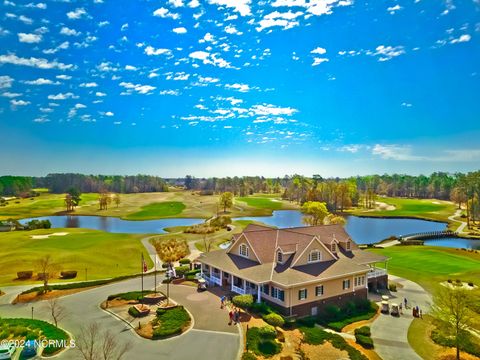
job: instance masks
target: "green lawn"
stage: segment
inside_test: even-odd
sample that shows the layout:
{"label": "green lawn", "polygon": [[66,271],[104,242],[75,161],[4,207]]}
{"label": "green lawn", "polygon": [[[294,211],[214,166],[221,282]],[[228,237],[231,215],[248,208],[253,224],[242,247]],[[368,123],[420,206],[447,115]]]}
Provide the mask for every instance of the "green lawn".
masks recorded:
{"label": "green lawn", "polygon": [[[119,234],[83,229],[52,229],[48,230],[18,231],[0,234],[0,285],[24,284],[29,282],[15,280],[17,271],[24,271],[33,270],[35,275],[38,271],[35,264],[38,259],[45,255],[50,254],[54,262],[59,265],[60,270],[78,270],[78,275],[75,280],[81,281],[85,280],[85,268],[87,268],[88,280],[107,278],[137,273],[141,270],[140,255],[142,251],[150,269],[153,264],[140,240],[145,235]],[[50,234],[56,232],[69,232],[64,236],[53,236],[43,239],[32,239],[32,235],[39,235]]]}
{"label": "green lawn", "polygon": [[466,251],[447,248],[424,246],[396,246],[383,249],[371,249],[367,250],[392,258],[388,261],[388,272],[394,275],[406,278],[418,283],[432,293],[439,285],[439,283],[448,279],[460,279],[464,281],[472,281],[479,286],[480,272],[480,254]]}
{"label": "green lawn", "polygon": [[395,210],[378,210],[356,209],[352,211],[352,214],[356,215],[396,217],[410,217],[427,219],[448,222],[448,217],[454,214],[456,210],[456,205],[450,202],[432,199],[412,199],[400,198],[378,197],[376,201],[395,206]]}
{"label": "green lawn", "polygon": [[143,206],[140,211],[129,214],[124,218],[131,220],[139,220],[156,219],[160,217],[171,217],[180,214],[187,207],[184,203],[176,201],[168,201],[170,202],[153,203]]}
{"label": "green lawn", "polygon": [[255,196],[252,196],[248,197],[238,197],[234,199],[237,203],[238,201],[243,202],[250,206],[258,208],[265,209],[277,210],[282,209],[283,206],[282,201],[273,198],[273,199],[269,197]]}

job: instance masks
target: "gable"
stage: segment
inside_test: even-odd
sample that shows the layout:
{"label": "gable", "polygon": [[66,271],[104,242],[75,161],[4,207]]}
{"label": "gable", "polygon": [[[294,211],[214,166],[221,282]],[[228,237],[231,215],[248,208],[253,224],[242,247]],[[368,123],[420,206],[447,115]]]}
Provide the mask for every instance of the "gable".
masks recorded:
{"label": "gable", "polygon": [[248,257],[245,257],[251,260],[256,262],[260,262],[256,255],[254,250],[248,240],[243,233],[237,239],[233,245],[228,249],[227,253],[229,253],[233,255],[241,256],[240,253],[240,248],[242,245],[247,246],[248,250]]}
{"label": "gable", "polygon": [[292,264],[292,268],[294,266],[308,265],[309,254],[314,250],[318,250],[321,255],[321,262],[326,261],[337,260],[325,246],[324,244],[320,242],[317,238],[313,238],[309,245],[303,250],[301,254],[299,254]]}

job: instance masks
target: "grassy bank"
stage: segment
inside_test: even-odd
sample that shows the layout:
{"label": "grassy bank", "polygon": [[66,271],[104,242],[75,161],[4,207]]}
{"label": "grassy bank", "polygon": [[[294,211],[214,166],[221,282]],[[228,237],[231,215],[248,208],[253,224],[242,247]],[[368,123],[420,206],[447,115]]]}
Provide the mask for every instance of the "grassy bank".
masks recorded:
{"label": "grassy bank", "polygon": [[396,246],[383,249],[371,249],[367,250],[392,258],[388,261],[388,273],[399,276],[416,282],[432,293],[439,285],[439,283],[448,279],[460,279],[464,281],[472,281],[477,284],[480,277],[480,253],[470,252],[448,248],[425,246]]}
{"label": "grassy bank", "polygon": [[[120,194],[120,202],[118,206],[112,203],[107,210],[99,210],[98,199],[98,194],[92,193],[82,194],[80,204],[72,214],[79,215],[113,216],[133,220],[145,220],[169,217],[194,218],[209,218],[223,209],[218,205],[219,195],[201,195],[188,191],[176,191],[174,192],[125,194]],[[17,219],[62,214],[65,210],[63,194],[56,194],[42,193],[37,197],[30,199],[21,199],[9,201],[7,206],[0,207],[0,220],[11,218]],[[279,194],[271,195],[259,194],[251,197],[237,198],[233,207],[227,210],[229,216],[262,216],[271,215],[273,210],[298,208],[296,205],[282,200]]]}
{"label": "grassy bank", "polygon": [[438,221],[449,222],[448,217],[454,214],[456,210],[456,207],[453,203],[446,201],[431,199],[411,199],[401,198],[379,197],[377,201],[396,207],[392,210],[364,209],[360,208],[352,210],[350,213],[354,215],[377,217],[408,217]]}
{"label": "grassy bank", "polygon": [[[52,229],[50,230],[20,231],[0,234],[0,285],[18,285],[28,283],[41,283],[33,280],[21,281],[16,280],[17,272],[31,270],[36,274],[38,270],[35,265],[37,260],[46,255],[50,255],[59,268],[65,270],[75,270],[79,272],[76,279],[66,281],[85,281],[85,269],[87,269],[88,280],[102,279],[138,273],[140,268],[140,255],[142,251],[147,255],[145,249],[139,240],[146,235],[116,234],[83,229]],[[47,238],[36,239],[31,236],[50,234],[56,232],[65,232],[69,234],[62,236],[51,236]],[[150,268],[152,264],[149,256],[144,256]]]}

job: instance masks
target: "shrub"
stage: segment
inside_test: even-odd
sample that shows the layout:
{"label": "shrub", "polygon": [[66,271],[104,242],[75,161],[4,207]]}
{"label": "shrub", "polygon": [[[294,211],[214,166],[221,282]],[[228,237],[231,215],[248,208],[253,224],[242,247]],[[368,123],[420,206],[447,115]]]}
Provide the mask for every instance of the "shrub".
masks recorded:
{"label": "shrub", "polygon": [[180,277],[184,276],[184,274],[191,270],[189,265],[181,265],[183,266],[175,267],[175,269],[176,275]]}
{"label": "shrub", "polygon": [[361,345],[363,347],[367,349],[371,349],[374,348],[373,340],[370,337],[362,335],[357,335],[357,334],[355,335],[356,343],[357,343]]}
{"label": "shrub", "polygon": [[255,360],[258,358],[251,352],[248,351],[242,354],[242,358],[240,359],[245,360]]}
{"label": "shrub", "polygon": [[[134,291],[130,292],[108,295],[107,300],[119,299],[128,301],[135,300],[141,300],[142,298],[142,292],[140,291]],[[143,296],[154,293],[154,291],[146,290],[143,291]]]}
{"label": "shrub", "polygon": [[394,283],[389,283],[388,287],[391,292],[396,292],[397,290],[397,285]]}
{"label": "shrub", "polygon": [[190,264],[191,262],[191,260],[187,258],[183,258],[185,259],[181,259],[180,258],[179,263],[183,265]]}
{"label": "shrub", "polygon": [[49,275],[51,274],[47,273],[37,273],[37,279],[40,280],[44,280],[44,278],[49,278]]}
{"label": "shrub", "polygon": [[21,272],[17,272],[17,278],[21,280],[31,279],[33,275],[33,271],[19,271]]}
{"label": "shrub", "polygon": [[370,327],[366,326],[365,326],[358,328],[354,330],[355,335],[371,336],[371,334]]}
{"label": "shrub", "polygon": [[[356,310],[350,310],[350,313],[335,306],[327,307],[326,311],[331,307],[330,314],[326,312],[327,313],[316,320],[321,324],[330,328],[337,331],[341,331],[343,327],[355,322],[369,319],[373,317],[376,313],[378,309],[378,305],[374,303],[367,300],[358,300],[355,302]],[[333,318],[336,320],[329,320]],[[338,313],[336,312],[338,308]]]}
{"label": "shrub", "polygon": [[452,283],[452,280],[450,279],[447,280],[448,283]]}
{"label": "shrub", "polygon": [[329,305],[325,307],[325,319],[329,321],[334,321],[339,319],[341,315],[341,310],[338,306],[334,305]]}
{"label": "shrub", "polygon": [[132,307],[129,308],[128,311],[129,314],[134,317],[140,317],[140,313],[136,308],[132,306]]}
{"label": "shrub", "polygon": [[270,338],[276,338],[277,333],[274,327],[270,325],[267,325],[260,328],[259,329],[259,333],[261,337]]}
{"label": "shrub", "polygon": [[239,295],[235,296],[232,298],[232,302],[235,306],[243,308],[248,308],[252,306],[253,302],[253,296],[250,294],[247,294],[243,295]]}
{"label": "shrub", "polygon": [[228,216],[219,216],[215,218],[214,218],[210,221],[210,225],[214,227],[223,228],[232,223],[232,221],[230,217]]}
{"label": "shrub", "polygon": [[247,349],[252,351],[254,354],[266,357],[270,357],[280,352],[282,348],[282,345],[275,341],[276,333],[274,334],[269,332],[263,328],[253,327],[248,329],[246,338],[247,344]]}
{"label": "shrub", "polygon": [[315,326],[316,318],[311,316],[307,316],[309,317],[305,317],[297,319],[296,322],[298,326],[313,327]]}
{"label": "shrub", "polygon": [[77,271],[62,271],[61,273],[61,277],[64,279],[71,279],[76,278],[77,274]]}
{"label": "shrub", "polygon": [[270,325],[271,325],[275,327],[279,327],[283,326],[285,322],[284,318],[280,315],[275,313],[272,313],[265,315],[261,318]]}
{"label": "shrub", "polygon": [[317,345],[323,344],[325,341],[330,339],[331,335],[331,334],[319,328],[315,327],[301,327],[300,330],[303,334],[304,341],[308,344]]}
{"label": "shrub", "polygon": [[190,324],[191,319],[188,313],[183,306],[177,306],[172,308],[166,309],[158,308],[156,321],[158,322],[159,326],[153,333],[153,338],[157,339],[162,338],[168,337],[173,335],[180,334],[186,326]]}
{"label": "shrub", "polygon": [[269,314],[273,311],[272,310],[269,305],[264,302],[258,303],[257,304],[256,302],[252,304],[250,308],[252,312],[265,315]]}

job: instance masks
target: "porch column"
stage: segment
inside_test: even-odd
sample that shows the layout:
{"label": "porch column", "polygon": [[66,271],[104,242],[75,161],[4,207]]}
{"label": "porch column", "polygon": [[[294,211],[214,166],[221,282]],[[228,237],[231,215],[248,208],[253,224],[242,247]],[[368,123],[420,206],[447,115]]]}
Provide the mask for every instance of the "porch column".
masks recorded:
{"label": "porch column", "polygon": [[246,280],[242,279],[242,283],[244,294],[246,294]]}
{"label": "porch column", "polygon": [[233,289],[235,281],[235,276],[232,275],[231,284],[231,290],[233,293]]}
{"label": "porch column", "polygon": [[209,277],[211,280],[212,274],[212,266],[209,266]]}
{"label": "porch column", "polygon": [[204,265],[205,264],[201,263],[200,272],[203,279],[203,271]]}
{"label": "porch column", "polygon": [[259,284],[257,284],[257,301],[255,302],[260,303],[261,301],[261,285]]}
{"label": "porch column", "polygon": [[223,272],[224,271],[220,270],[220,286],[224,285],[223,284],[223,280],[222,282],[223,276]]}

